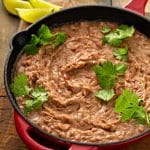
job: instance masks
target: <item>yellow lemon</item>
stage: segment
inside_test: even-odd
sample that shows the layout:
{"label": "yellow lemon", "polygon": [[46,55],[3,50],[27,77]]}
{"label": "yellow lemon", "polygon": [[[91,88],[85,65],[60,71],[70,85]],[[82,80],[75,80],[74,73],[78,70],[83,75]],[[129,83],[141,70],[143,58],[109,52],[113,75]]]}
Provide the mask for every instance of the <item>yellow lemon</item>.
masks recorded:
{"label": "yellow lemon", "polygon": [[14,15],[17,15],[16,9],[14,8],[29,8],[27,9],[32,8],[31,4],[27,1],[17,0],[3,0],[4,7],[6,8],[8,12]]}
{"label": "yellow lemon", "polygon": [[52,13],[53,11],[53,9],[51,8],[34,8],[30,9],[16,8],[16,12],[17,11],[19,17],[23,20],[29,23],[32,23],[36,21],[44,16],[45,16]]}
{"label": "yellow lemon", "polygon": [[50,3],[43,0],[29,0],[29,1],[34,8],[53,8],[54,10],[54,12],[59,10],[63,7]]}

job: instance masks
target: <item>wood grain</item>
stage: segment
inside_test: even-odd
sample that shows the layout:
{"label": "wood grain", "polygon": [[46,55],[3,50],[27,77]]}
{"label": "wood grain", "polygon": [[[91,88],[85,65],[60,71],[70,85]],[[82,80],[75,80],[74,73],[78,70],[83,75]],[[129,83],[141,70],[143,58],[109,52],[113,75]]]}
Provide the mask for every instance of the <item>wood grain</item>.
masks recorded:
{"label": "wood grain", "polygon": [[[27,148],[23,142],[21,140],[17,134],[14,125],[13,113],[13,109],[6,95],[5,89],[3,85],[3,67],[5,59],[9,49],[8,43],[9,43],[10,36],[18,29],[19,31],[27,27],[29,24],[26,23],[22,21],[21,20],[19,24],[19,19],[10,15],[8,15],[2,6],[0,0],[0,15],[1,13],[0,22],[0,49],[1,53],[0,58],[0,66],[1,64],[0,71],[0,150],[27,150]],[[58,4],[62,4],[65,7],[71,6],[73,5],[97,3],[101,5],[109,5],[111,4],[111,0],[61,0],[50,0],[48,1],[54,2]],[[150,137],[147,137],[139,142],[128,146],[121,150],[150,150],[150,146],[149,141],[150,141]],[[113,5],[122,6],[129,0],[113,0]],[[150,5],[150,1],[149,3],[146,10],[149,11]]]}

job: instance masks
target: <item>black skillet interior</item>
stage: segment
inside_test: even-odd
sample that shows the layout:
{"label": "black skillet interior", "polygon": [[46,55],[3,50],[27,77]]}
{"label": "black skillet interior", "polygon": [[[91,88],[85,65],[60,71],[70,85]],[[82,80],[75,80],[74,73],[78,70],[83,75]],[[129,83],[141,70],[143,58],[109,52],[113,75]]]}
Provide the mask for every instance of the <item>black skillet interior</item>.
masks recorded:
{"label": "black skillet interior", "polygon": [[[10,45],[11,49],[7,58],[5,65],[4,75],[5,87],[9,98],[14,108],[27,122],[29,124],[40,132],[48,136],[71,143],[82,144],[84,144],[79,142],[74,142],[59,138],[51,135],[45,132],[38,128],[26,119],[26,118],[23,114],[19,109],[16,101],[14,97],[10,91],[10,87],[9,86],[11,82],[11,77],[13,73],[14,64],[15,64],[17,57],[21,51],[26,42],[30,39],[30,35],[33,33],[36,33],[37,29],[43,24],[50,25],[48,26],[54,27],[58,25],[59,25],[70,22],[74,22],[82,20],[91,20],[89,21],[95,20],[116,22],[120,24],[124,24],[133,25],[140,31],[146,35],[150,37],[150,29],[149,31],[150,25],[150,21],[147,19],[141,16],[127,10],[124,10],[120,8],[106,6],[92,5],[93,6],[86,5],[88,6],[80,6],[66,9],[56,13],[43,18],[39,21],[29,27],[28,29],[18,33],[13,37],[11,42]],[[83,145],[99,145],[116,144],[117,142],[115,143],[110,143],[98,144],[100,143],[95,144],[87,143]],[[138,135],[138,137],[142,136],[144,133],[140,134],[142,135]],[[126,142],[130,139],[122,141],[122,142]],[[134,139],[133,136],[132,139]]]}

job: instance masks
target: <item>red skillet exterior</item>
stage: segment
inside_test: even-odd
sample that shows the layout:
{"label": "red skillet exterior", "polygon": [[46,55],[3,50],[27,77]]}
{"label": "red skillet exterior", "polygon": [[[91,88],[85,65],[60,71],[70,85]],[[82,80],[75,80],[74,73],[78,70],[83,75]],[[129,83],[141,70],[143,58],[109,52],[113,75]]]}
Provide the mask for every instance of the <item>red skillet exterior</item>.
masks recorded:
{"label": "red skillet exterior", "polygon": [[[20,137],[29,148],[31,150],[56,150],[54,149],[61,150],[80,150],[120,150],[127,145],[134,143],[146,137],[146,136],[150,136],[150,133],[147,133],[142,136],[135,138],[134,138],[123,143],[118,143],[114,145],[104,146],[84,146],[73,144],[61,143],[63,142],[58,141],[54,141],[49,139],[47,142],[42,142],[45,140],[46,140],[42,135],[41,140],[40,142],[36,140],[32,137],[31,138],[30,132],[33,132],[34,135],[34,132],[31,126],[27,124],[24,120],[19,114],[15,112],[14,114],[14,118],[16,129]],[[57,143],[58,145],[57,147],[56,144],[53,143]],[[48,143],[48,144],[45,143],[49,142]]]}
{"label": "red skillet exterior", "polygon": [[[35,150],[48,150],[57,149],[64,150],[62,149],[77,150],[98,150],[115,149],[131,143],[136,141],[150,134],[150,131],[141,134],[137,136],[123,141],[112,143],[97,144],[87,143],[74,142],[56,137],[43,131],[36,126],[31,123],[23,114],[19,109],[15,99],[10,90],[11,76],[13,72],[12,69],[21,50],[23,45],[26,43],[30,35],[36,31],[40,25],[44,23],[46,24],[50,24],[54,25],[55,21],[59,24],[71,21],[77,21],[81,19],[90,20],[97,20],[97,19],[114,21],[121,23],[132,24],[136,26],[139,30],[145,34],[150,37],[150,32],[147,30],[150,25],[150,21],[133,13],[117,8],[108,7],[102,6],[97,6],[91,5],[93,6],[86,6],[73,8],[62,11],[44,18],[31,26],[26,30],[17,34],[14,36],[10,45],[11,46],[11,50],[6,61],[5,65],[4,78],[6,90],[9,98],[15,110],[15,116],[14,114],[16,128],[20,136],[30,149]],[[140,2],[142,9],[140,9],[140,13],[142,13],[146,4],[147,0],[143,0],[141,4],[141,0],[133,0],[136,2]],[[65,16],[64,20],[58,16]],[[135,7],[138,3],[134,3],[134,5],[132,4]],[[36,135],[37,139],[33,136]],[[118,17],[122,17],[119,20]],[[91,13],[88,12],[90,9]],[[98,15],[98,13],[101,14],[102,15]],[[128,5],[131,6],[131,4]],[[76,16],[76,18],[73,17]]]}

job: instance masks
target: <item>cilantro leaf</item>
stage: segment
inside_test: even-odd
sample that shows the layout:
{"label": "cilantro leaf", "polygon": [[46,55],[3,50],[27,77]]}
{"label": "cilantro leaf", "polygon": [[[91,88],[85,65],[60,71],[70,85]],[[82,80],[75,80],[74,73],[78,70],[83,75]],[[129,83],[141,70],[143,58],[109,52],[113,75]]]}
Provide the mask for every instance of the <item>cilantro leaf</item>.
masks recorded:
{"label": "cilantro leaf", "polygon": [[14,94],[16,97],[23,96],[27,96],[24,98],[28,98],[30,100],[25,100],[25,102],[24,113],[27,114],[33,110],[33,109],[37,109],[41,107],[42,107],[43,103],[47,101],[48,99],[48,94],[45,90],[44,88],[39,86],[33,89],[29,88],[27,80],[27,76],[23,73],[22,73],[18,75],[14,78],[14,80],[11,84],[10,86],[11,90]]}
{"label": "cilantro leaf", "polygon": [[126,70],[127,70],[127,65],[125,64],[115,64],[116,72],[117,75],[124,75]]}
{"label": "cilantro leaf", "polygon": [[39,37],[35,36],[37,35],[32,34],[31,37],[31,39],[30,44],[31,42],[34,46],[35,45],[39,44],[40,40]]}
{"label": "cilantro leaf", "polygon": [[112,29],[108,26],[103,26],[101,32],[105,34],[106,33],[110,32],[111,30]]}
{"label": "cilantro leaf", "polygon": [[114,95],[114,92],[113,87],[115,86],[116,82],[119,77],[119,76],[124,75],[125,72],[127,68],[127,65],[125,64],[112,64],[112,62],[108,61],[104,62],[103,64],[99,65],[95,65],[94,68],[93,67],[95,73],[100,86],[104,89],[101,90],[96,92],[95,95],[96,97],[101,99],[105,101],[109,101]]}
{"label": "cilantro leaf", "polygon": [[23,47],[23,51],[28,55],[33,55],[37,53],[38,51],[36,45],[32,44],[27,44]]}
{"label": "cilantro leaf", "polygon": [[11,90],[16,97],[23,96],[24,96],[28,95],[31,90],[28,85],[27,80],[27,76],[25,74],[21,73],[22,74],[17,75],[14,79],[10,86]]}
{"label": "cilantro leaf", "polygon": [[98,80],[101,87],[105,89],[111,89],[114,85],[116,81],[116,76],[115,72],[116,74],[115,68],[111,62],[107,61],[108,62],[105,62],[101,65],[103,66],[95,65],[94,70],[96,74]]}
{"label": "cilantro leaf", "polygon": [[114,49],[113,55],[117,58],[115,59],[126,61],[128,60],[128,48],[126,47],[124,48],[117,48],[115,51]]}
{"label": "cilantro leaf", "polygon": [[37,33],[38,37],[41,39],[49,39],[53,37],[53,35],[50,30],[49,27],[44,24],[42,24]]}
{"label": "cilantro leaf", "polygon": [[47,26],[43,24],[39,29],[37,33],[37,35],[33,34],[32,35],[31,40],[23,47],[23,51],[28,55],[35,55],[38,51],[38,47],[40,46],[49,44],[53,46],[51,47],[55,47],[54,48],[62,44],[66,41],[67,36],[65,32],[57,32],[56,34],[52,34],[48,26]]}
{"label": "cilantro leaf", "polygon": [[[137,123],[141,124],[145,124],[147,122],[146,118],[147,119],[146,117],[148,117],[148,122],[149,122],[149,118],[146,111],[144,107],[140,106],[136,109],[136,110],[132,117],[132,118],[136,119]],[[149,124],[150,123],[148,123],[148,124]]]}
{"label": "cilantro leaf", "polygon": [[104,62],[101,66],[99,65],[95,65],[94,70],[95,73],[101,87],[105,89],[111,89],[115,84],[117,80],[118,76],[119,75],[123,75],[125,73],[126,69],[126,65],[122,64],[119,64],[113,65],[112,62],[106,61],[108,62]]}
{"label": "cilantro leaf", "polygon": [[123,40],[130,37],[134,34],[135,30],[133,26],[121,25],[117,28],[117,29],[111,32],[106,35],[103,36],[102,39],[103,44],[106,44],[107,43],[111,45],[112,46],[116,47],[120,46]]}
{"label": "cilantro leaf", "polygon": [[127,121],[131,119],[135,119],[137,122],[137,123],[141,124],[145,124],[146,122],[150,127],[150,119],[144,107],[139,104],[140,100],[139,102],[139,96],[138,98],[137,94],[130,90],[126,89],[125,89],[119,97],[117,98],[115,106],[115,112],[116,112],[120,113],[121,117],[121,121]]}
{"label": "cilantro leaf", "polygon": [[40,87],[38,87],[34,89],[32,93],[32,97],[37,100],[39,100],[43,102],[47,101],[48,99],[48,95],[44,88]]}
{"label": "cilantro leaf", "polygon": [[115,108],[115,112],[123,112],[124,110],[133,106],[138,106],[138,99],[139,99],[137,95],[133,92],[127,89],[126,88],[118,98],[117,97]]}
{"label": "cilantro leaf", "polygon": [[105,44],[107,43],[111,45],[112,46],[117,47],[121,45],[122,41],[123,40],[119,38],[117,33],[116,32],[112,32],[108,34],[103,36],[102,39],[102,43]]}
{"label": "cilantro leaf", "polygon": [[106,89],[98,91],[95,93],[95,95],[96,97],[105,101],[109,101],[111,98],[112,100],[112,98],[115,94],[113,89],[104,90]]}
{"label": "cilantro leaf", "polygon": [[27,114],[33,110],[33,100],[26,100],[25,103],[24,113]]}
{"label": "cilantro leaf", "polygon": [[41,107],[42,107],[43,102],[39,100],[27,100],[25,103],[24,113],[27,114],[31,112],[35,109],[37,109]]}
{"label": "cilantro leaf", "polygon": [[27,43],[23,48],[23,51],[28,55],[33,55],[37,53],[38,52],[37,47],[38,43],[39,45],[40,40],[36,35],[32,34],[31,39],[28,45]]}
{"label": "cilantro leaf", "polygon": [[53,35],[48,27],[49,26],[47,26],[43,24],[39,29],[37,34],[40,39],[40,45],[46,45],[50,43],[50,39],[54,38],[53,37]]}
{"label": "cilantro leaf", "polygon": [[43,103],[47,101],[48,99],[48,94],[45,90],[44,88],[40,87],[36,87],[32,92],[31,94],[32,98],[33,99],[29,100],[26,101],[24,110],[25,114],[27,114],[33,110],[33,109],[37,109],[41,107],[42,107]]}
{"label": "cilantro leaf", "polygon": [[124,39],[127,38],[132,37],[133,33],[134,35],[135,29],[133,26],[128,27],[130,26],[127,25],[120,25],[118,29],[116,29],[116,32],[119,34],[120,38],[120,39]]}
{"label": "cilantro leaf", "polygon": [[56,37],[52,42],[53,47],[56,47],[62,44],[66,41],[67,36],[65,32],[58,32],[60,33],[56,33]]}

